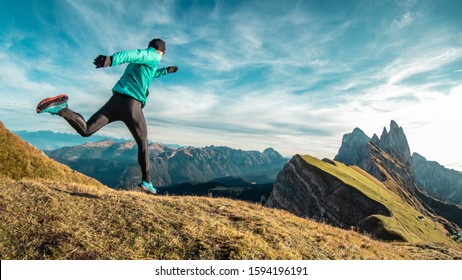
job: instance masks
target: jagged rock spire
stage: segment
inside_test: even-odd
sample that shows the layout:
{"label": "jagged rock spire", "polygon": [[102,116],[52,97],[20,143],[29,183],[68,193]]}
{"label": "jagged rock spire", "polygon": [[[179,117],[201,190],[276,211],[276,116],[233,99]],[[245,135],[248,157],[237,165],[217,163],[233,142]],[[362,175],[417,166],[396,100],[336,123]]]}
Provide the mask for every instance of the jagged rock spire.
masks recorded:
{"label": "jagged rock spire", "polygon": [[393,120],[390,122],[390,128],[389,132],[385,126],[380,137],[380,139],[375,133],[371,139],[359,128],[355,128],[352,133],[345,134],[343,137],[342,144],[336,157],[335,160],[351,165],[356,165],[369,172],[370,159],[368,148],[368,143],[372,144],[391,156],[404,164],[408,169],[412,178],[413,174],[413,167],[411,154],[407,139],[403,129]]}
{"label": "jagged rock spire", "polygon": [[402,127],[399,127],[397,123],[393,119],[390,124],[390,132],[387,132],[385,127],[383,131],[379,141],[379,148],[395,158],[400,160],[412,168],[412,160],[410,150],[406,136]]}

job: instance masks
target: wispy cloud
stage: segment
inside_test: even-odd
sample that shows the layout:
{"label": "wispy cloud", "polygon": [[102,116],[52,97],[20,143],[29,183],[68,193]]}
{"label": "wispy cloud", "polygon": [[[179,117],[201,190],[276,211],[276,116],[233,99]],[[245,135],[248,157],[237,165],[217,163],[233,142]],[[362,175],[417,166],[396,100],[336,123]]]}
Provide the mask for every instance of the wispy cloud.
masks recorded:
{"label": "wispy cloud", "polygon": [[398,19],[394,19],[392,23],[393,27],[399,28],[403,28],[411,24],[414,18],[410,12],[406,12]]}

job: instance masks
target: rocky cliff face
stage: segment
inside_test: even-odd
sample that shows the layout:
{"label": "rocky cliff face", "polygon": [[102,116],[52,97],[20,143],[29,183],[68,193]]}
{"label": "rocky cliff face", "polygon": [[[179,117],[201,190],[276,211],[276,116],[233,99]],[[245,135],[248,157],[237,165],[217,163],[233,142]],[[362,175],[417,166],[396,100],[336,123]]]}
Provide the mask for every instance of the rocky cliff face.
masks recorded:
{"label": "rocky cliff face", "polygon": [[448,169],[434,161],[429,161],[424,157],[417,153],[413,153],[412,157],[415,173],[416,183],[431,195],[443,201],[446,201],[457,204],[462,205],[462,173],[457,171]]}
{"label": "rocky cliff face", "polygon": [[353,226],[357,226],[358,222],[372,215],[377,214],[389,216],[390,214],[389,210],[381,204],[369,198],[359,191],[343,182],[337,178],[326,173],[315,166],[308,163],[297,154],[286,164],[284,168],[279,174],[273,186],[273,191],[266,206],[284,209],[299,216],[307,218],[313,218],[318,221],[324,221],[339,227],[346,228]]}
{"label": "rocky cliff face", "polygon": [[[287,160],[273,149],[269,148],[263,152],[238,150],[225,147],[217,147],[213,146],[202,148],[187,147],[178,149],[154,143],[149,146],[151,162],[151,176],[154,184],[158,186],[166,186],[180,184],[186,182],[196,182],[200,183],[227,176],[237,176],[250,178],[260,183],[272,182]],[[109,141],[94,143],[59,149],[47,153],[50,157],[98,180],[111,187],[121,189],[130,188],[137,185],[141,179],[141,175],[137,161],[137,148],[134,142],[116,143]]]}

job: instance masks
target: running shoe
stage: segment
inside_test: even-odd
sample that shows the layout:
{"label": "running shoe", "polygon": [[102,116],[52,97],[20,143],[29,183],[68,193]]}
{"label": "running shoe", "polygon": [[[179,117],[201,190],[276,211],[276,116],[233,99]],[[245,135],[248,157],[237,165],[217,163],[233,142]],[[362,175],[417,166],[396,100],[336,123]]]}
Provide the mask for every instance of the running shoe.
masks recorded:
{"label": "running shoe", "polygon": [[53,115],[54,115],[58,114],[61,110],[68,107],[67,100],[68,102],[68,96],[65,94],[61,94],[54,97],[47,98],[42,100],[37,106],[36,111],[38,113],[49,113]]}
{"label": "running shoe", "polygon": [[139,185],[140,188],[147,193],[152,194],[157,194],[157,192],[156,188],[153,187],[152,183],[148,183],[144,181],[142,181]]}

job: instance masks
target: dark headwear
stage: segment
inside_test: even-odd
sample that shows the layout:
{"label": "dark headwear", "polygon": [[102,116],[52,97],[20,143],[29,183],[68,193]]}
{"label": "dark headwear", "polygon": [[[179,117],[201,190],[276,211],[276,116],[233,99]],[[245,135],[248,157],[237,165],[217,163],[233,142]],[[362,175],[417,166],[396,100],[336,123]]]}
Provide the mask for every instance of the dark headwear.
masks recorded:
{"label": "dark headwear", "polygon": [[154,39],[152,40],[151,40],[148,46],[148,47],[152,47],[157,50],[164,52],[165,52],[166,48],[165,42],[161,39]]}

